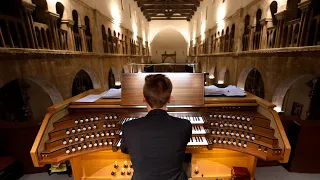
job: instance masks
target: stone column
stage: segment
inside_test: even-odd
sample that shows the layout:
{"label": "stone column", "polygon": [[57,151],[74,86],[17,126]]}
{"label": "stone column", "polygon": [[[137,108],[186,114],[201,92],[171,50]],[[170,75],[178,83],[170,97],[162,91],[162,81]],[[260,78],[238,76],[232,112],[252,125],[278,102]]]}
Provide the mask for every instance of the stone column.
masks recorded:
{"label": "stone column", "polygon": [[251,51],[249,50],[254,50],[253,45],[254,47],[254,41],[252,40],[254,40],[253,36],[254,38],[254,34],[256,27],[256,25],[252,25],[250,29],[249,36],[248,42],[249,40],[248,46],[249,44],[248,50]]}
{"label": "stone column", "polygon": [[86,37],[85,33],[86,27],[85,25],[79,25],[79,32],[81,37],[82,47],[82,52],[87,52],[87,44]]}
{"label": "stone column", "polygon": [[260,49],[264,49],[268,48],[268,35],[267,37],[268,28],[273,27],[272,18],[263,18],[265,19],[261,19],[260,22],[262,26],[261,36],[261,40]]}
{"label": "stone column", "polygon": [[57,25],[57,21],[59,18],[59,14],[54,13],[47,11],[47,18],[50,31],[52,36],[53,44],[53,49],[59,50],[60,49],[61,49],[60,45],[59,34]]}
{"label": "stone column", "polygon": [[312,19],[312,17],[310,13],[310,9],[311,1],[309,0],[307,1],[305,1],[299,4],[299,7],[302,11],[301,21],[300,26],[303,28],[300,28],[301,32],[299,32],[300,36],[299,40],[298,41],[298,46],[303,46],[307,45],[308,39],[308,34],[307,32],[309,24],[309,19],[313,20]]}
{"label": "stone column", "polygon": [[23,1],[22,2],[22,8],[23,8],[22,12],[22,17],[26,31],[27,46],[30,48],[38,48],[37,38],[36,37],[34,28],[33,23],[32,13],[36,6],[34,4]]}
{"label": "stone column", "polygon": [[72,20],[62,20],[61,23],[61,29],[63,29],[67,31],[67,40],[68,50],[75,51],[75,44],[74,44],[75,42],[73,29],[74,21]]}
{"label": "stone column", "polygon": [[282,42],[284,38],[283,36],[284,34],[285,24],[284,24],[285,22],[286,10],[283,11],[275,14],[277,19],[278,19],[277,35],[276,38],[275,47],[277,48],[281,47]]}

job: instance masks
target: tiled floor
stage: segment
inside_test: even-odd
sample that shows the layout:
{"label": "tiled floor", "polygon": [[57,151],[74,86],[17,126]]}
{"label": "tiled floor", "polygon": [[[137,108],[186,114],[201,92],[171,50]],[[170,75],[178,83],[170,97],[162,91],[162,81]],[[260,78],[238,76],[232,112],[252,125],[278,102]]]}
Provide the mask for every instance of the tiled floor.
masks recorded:
{"label": "tiled floor", "polygon": [[[261,167],[256,169],[256,173],[255,176],[257,180],[320,180],[320,174],[312,174],[292,173],[289,172],[281,166],[276,166],[274,167]],[[57,175],[55,174],[50,176],[46,173],[41,173],[39,174],[25,175],[19,180],[73,180],[72,176],[70,179],[67,175]]]}

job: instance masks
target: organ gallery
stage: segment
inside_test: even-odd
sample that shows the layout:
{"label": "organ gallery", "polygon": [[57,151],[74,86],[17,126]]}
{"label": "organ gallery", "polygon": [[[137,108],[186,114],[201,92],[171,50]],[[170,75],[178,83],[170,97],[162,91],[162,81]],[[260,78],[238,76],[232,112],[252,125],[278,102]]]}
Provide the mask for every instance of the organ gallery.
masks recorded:
{"label": "organ gallery", "polygon": [[320,157],[317,152],[317,133],[320,127],[320,83],[319,79],[320,35],[320,3],[315,0],[96,0],[10,0],[0,1],[0,179],[18,179],[29,174],[35,180],[40,173],[55,179],[57,174],[67,174],[76,180],[113,179],[131,179],[135,169],[129,155],[121,152],[123,124],[146,116],[148,112],[143,97],[144,77],[149,74],[164,74],[173,82],[172,98],[166,110],[170,116],[189,121],[192,125],[192,135],[186,147],[183,169],[190,179],[268,179],[285,178],[269,171],[273,168],[279,168],[287,177],[299,173],[313,174],[318,178]]}

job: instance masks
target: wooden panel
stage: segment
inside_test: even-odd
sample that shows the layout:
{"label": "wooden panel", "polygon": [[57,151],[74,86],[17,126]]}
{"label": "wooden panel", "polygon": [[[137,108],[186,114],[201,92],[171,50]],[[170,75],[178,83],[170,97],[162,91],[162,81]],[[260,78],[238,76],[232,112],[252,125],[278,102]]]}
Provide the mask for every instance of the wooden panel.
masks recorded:
{"label": "wooden panel", "polygon": [[[187,73],[162,73],[165,75],[172,81],[173,86],[171,103],[169,105],[204,105],[204,97],[203,74]],[[125,106],[140,105],[146,105],[142,102],[143,98],[143,88],[145,81],[145,77],[150,74],[157,74],[155,73],[139,73],[135,74],[131,73],[126,73],[128,74],[123,74],[122,79],[122,94],[121,105]]]}
{"label": "wooden panel", "polygon": [[40,161],[41,160],[40,155],[41,152],[45,150],[45,142],[49,140],[49,133],[52,129],[53,131],[53,124],[54,122],[59,120],[60,119],[64,116],[68,114],[68,110],[66,109],[64,109],[60,111],[53,115],[49,113],[49,114],[46,115],[44,120],[43,121],[34,143],[30,152],[31,157],[35,167],[40,167],[44,165],[38,162]]}
{"label": "wooden panel", "polygon": [[265,116],[271,120],[271,124],[270,125],[275,131],[274,135],[278,140],[278,144],[279,146],[282,150],[282,155],[283,159],[278,162],[285,163],[287,163],[289,160],[290,153],[291,151],[291,147],[280,119],[278,115],[274,110],[270,109],[265,109],[260,106],[259,106],[257,110],[257,111]]}
{"label": "wooden panel", "polygon": [[[191,165],[191,172],[192,180],[203,179],[230,179],[231,175],[231,170],[233,166],[247,167],[253,180],[256,164],[256,158],[252,156],[238,152],[229,150],[219,149],[218,148],[211,151],[205,150],[206,149],[198,150],[197,153],[193,152]],[[99,179],[110,180],[114,179],[129,180],[131,179],[131,175],[121,175],[121,170],[126,160],[130,166],[130,158],[128,155],[118,152],[104,151],[100,151],[102,152],[97,152],[80,156],[77,157],[71,160],[75,180],[97,180]],[[114,167],[114,162],[117,161],[119,166],[116,170]],[[194,171],[197,166],[199,170],[199,174],[195,174]],[[111,173],[114,169],[116,171],[116,175],[112,177]]]}

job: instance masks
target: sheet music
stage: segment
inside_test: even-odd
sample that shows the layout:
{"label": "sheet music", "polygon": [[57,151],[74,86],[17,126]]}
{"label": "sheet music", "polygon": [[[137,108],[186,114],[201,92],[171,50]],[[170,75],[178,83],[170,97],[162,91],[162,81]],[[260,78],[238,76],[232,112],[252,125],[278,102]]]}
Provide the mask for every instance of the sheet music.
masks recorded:
{"label": "sheet music", "polygon": [[102,99],[103,98],[110,99],[121,99],[121,87],[120,89],[116,89],[112,88],[107,91],[101,94]]}
{"label": "sheet music", "polygon": [[100,96],[102,95],[89,95],[76,101],[77,102],[94,102],[102,97]]}
{"label": "sheet music", "polygon": [[246,96],[246,95],[245,91],[241,89],[236,87],[236,86],[229,85],[228,87],[223,88],[219,88],[213,85],[209,86],[205,86],[205,95],[209,95],[218,96],[222,95],[229,96]]}

